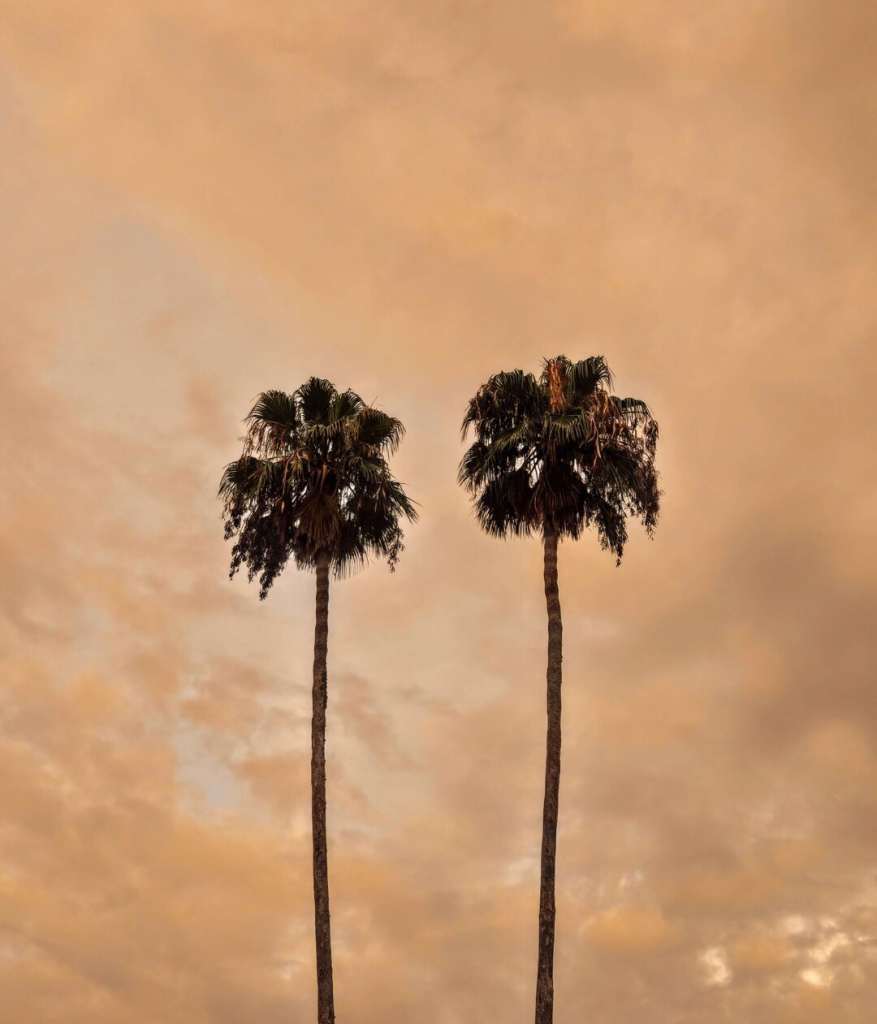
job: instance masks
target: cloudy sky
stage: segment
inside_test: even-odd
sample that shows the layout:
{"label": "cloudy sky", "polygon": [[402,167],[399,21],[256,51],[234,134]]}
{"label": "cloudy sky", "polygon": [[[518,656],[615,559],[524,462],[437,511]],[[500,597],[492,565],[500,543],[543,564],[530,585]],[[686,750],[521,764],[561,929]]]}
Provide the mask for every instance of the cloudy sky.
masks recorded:
{"label": "cloudy sky", "polygon": [[338,1018],[345,1024],[457,1024],[532,1019],[544,733],[545,616],[537,541],[500,542],[481,535],[455,482],[463,404],[487,375],[557,355],[606,355],[622,392],[648,399],[662,425],[663,519],[654,542],[635,537],[619,570],[591,537],[560,549],[566,651],[556,980],[558,1024],[862,1024],[877,997],[877,572],[875,458],[875,6],[865,0],[432,0],[249,0],[0,0],[0,443],[2,447],[0,646],[0,976],[4,1013],[18,1024],[284,1024],[314,1017],[308,761],[314,577],[288,572],[263,605],[243,579],[230,584],[215,489],[255,393],[324,375],[403,418],[409,432],[394,467],[423,508],[396,576],[379,565],[332,587],[329,746],[330,847]]}

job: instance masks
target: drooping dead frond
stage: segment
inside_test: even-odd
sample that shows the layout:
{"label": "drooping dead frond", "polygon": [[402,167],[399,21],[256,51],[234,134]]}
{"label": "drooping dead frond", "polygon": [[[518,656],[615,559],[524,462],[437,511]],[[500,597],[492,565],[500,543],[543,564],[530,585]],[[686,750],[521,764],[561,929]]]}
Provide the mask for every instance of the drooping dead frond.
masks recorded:
{"label": "drooping dead frond", "polygon": [[546,380],[551,411],[555,413],[561,412],[566,407],[566,389],[568,364],[563,357],[546,360],[544,375]]}

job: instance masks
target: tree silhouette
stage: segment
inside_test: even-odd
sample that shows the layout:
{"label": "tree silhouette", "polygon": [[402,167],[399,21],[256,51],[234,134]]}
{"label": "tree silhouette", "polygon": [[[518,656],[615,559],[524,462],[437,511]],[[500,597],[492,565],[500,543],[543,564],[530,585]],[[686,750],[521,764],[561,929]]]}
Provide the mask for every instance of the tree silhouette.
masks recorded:
{"label": "tree silhouette", "polygon": [[262,600],[291,558],[298,569],[315,570],[317,586],[313,679],[312,750],[311,764],[315,929],[319,1024],[335,1024],[330,922],[326,814],[325,734],[326,730],[328,623],[330,569],[340,577],[376,556],[385,558],[393,570],[403,546],[400,519],[417,520],[414,506],[390,471],[387,458],[397,450],[404,431],[401,422],[366,404],[353,391],[340,392],[327,380],[312,378],[291,394],[276,390],[261,393],[246,420],[247,426],[242,457],[226,466],[220,486],[226,539],[233,539],[230,578],[245,565],[250,582],[258,576]]}
{"label": "tree silhouette", "polygon": [[620,565],[627,536],[627,518],[639,518],[650,536],[657,524],[660,496],[654,461],[659,428],[644,401],[613,395],[611,373],[602,356],[574,362],[560,356],[546,361],[540,378],[519,370],[494,374],[471,399],[463,421],[463,436],[473,429],[475,438],[460,464],[459,481],[472,495],[478,521],[486,533],[501,537],[540,534],[544,553],[544,581],[548,618],[547,711],[548,720],[540,886],[539,937],[535,1024],[551,1024],[553,1017],[553,966],[555,931],[555,869],[561,750],[562,625],[557,568],[558,541],[562,538],[578,539],[587,527],[595,528],[602,546],[614,553]]}

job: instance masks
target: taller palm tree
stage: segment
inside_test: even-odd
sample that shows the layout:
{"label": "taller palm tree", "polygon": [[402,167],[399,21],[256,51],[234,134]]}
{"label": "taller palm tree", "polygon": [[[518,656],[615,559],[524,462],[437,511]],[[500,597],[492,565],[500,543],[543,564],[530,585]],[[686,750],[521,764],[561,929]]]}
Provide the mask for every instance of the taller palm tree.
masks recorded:
{"label": "taller palm tree", "polygon": [[494,374],[471,399],[463,421],[463,438],[473,428],[475,439],[460,464],[459,481],[473,496],[478,521],[487,533],[500,537],[540,534],[544,553],[544,583],[548,615],[547,742],[541,861],[538,958],[535,1024],[551,1024],[553,1017],[553,967],[555,932],[555,869],[561,752],[562,625],[557,566],[558,543],[561,538],[577,539],[588,526],[596,529],[601,545],[615,554],[619,565],[627,538],[627,517],[639,517],[650,535],[657,522],[660,494],[654,461],[659,428],[644,401],[612,395],[612,376],[602,356],[575,362],[561,356],[546,361],[540,378],[519,370]]}
{"label": "taller palm tree", "polygon": [[230,578],[245,565],[250,582],[258,575],[262,600],[291,557],[297,568],[316,571],[316,615],[313,672],[312,748],[311,763],[313,866],[318,1007],[318,1024],[333,1024],[335,1019],[330,925],[326,815],[325,735],[326,731],[328,620],[330,570],[340,577],[374,557],[385,557],[392,571],[403,547],[400,519],[416,520],[415,508],[389,470],[388,457],[397,450],[403,434],[401,422],[366,404],[354,391],[339,392],[329,381],[313,377],[291,394],[276,390],[261,393],[248,416],[242,457],[226,466],[220,486],[226,539],[237,538],[232,550]]}

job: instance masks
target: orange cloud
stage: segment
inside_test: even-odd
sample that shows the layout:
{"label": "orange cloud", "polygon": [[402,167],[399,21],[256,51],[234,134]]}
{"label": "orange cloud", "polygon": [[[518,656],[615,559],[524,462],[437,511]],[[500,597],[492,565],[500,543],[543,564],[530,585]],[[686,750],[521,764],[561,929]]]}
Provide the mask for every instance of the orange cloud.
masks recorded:
{"label": "orange cloud", "polygon": [[0,749],[5,818],[0,835],[0,975],[5,1013],[19,1024],[232,1024],[310,1019],[314,1005],[307,779],[314,580],[290,571],[263,605],[241,579],[230,585],[214,490],[255,393],[322,373],[398,413],[409,430],[395,467],[423,508],[395,577],[376,567],[332,586],[330,625],[329,813],[339,1019],[430,1024],[523,1019],[532,1002],[544,731],[544,609],[537,547],[482,537],[454,480],[462,405],[487,374],[557,354],[605,353],[623,391],[648,397],[661,423],[665,515],[654,544],[636,537],[618,571],[591,538],[560,548],[565,688],[556,978],[559,1014],[600,1024],[700,1024],[722,1014],[754,1024],[861,1024],[874,1004],[875,885],[874,520],[874,261],[872,5],[861,4],[522,3],[466,6],[201,2],[191,5],[0,0],[0,217],[2,503],[0,507]]}

